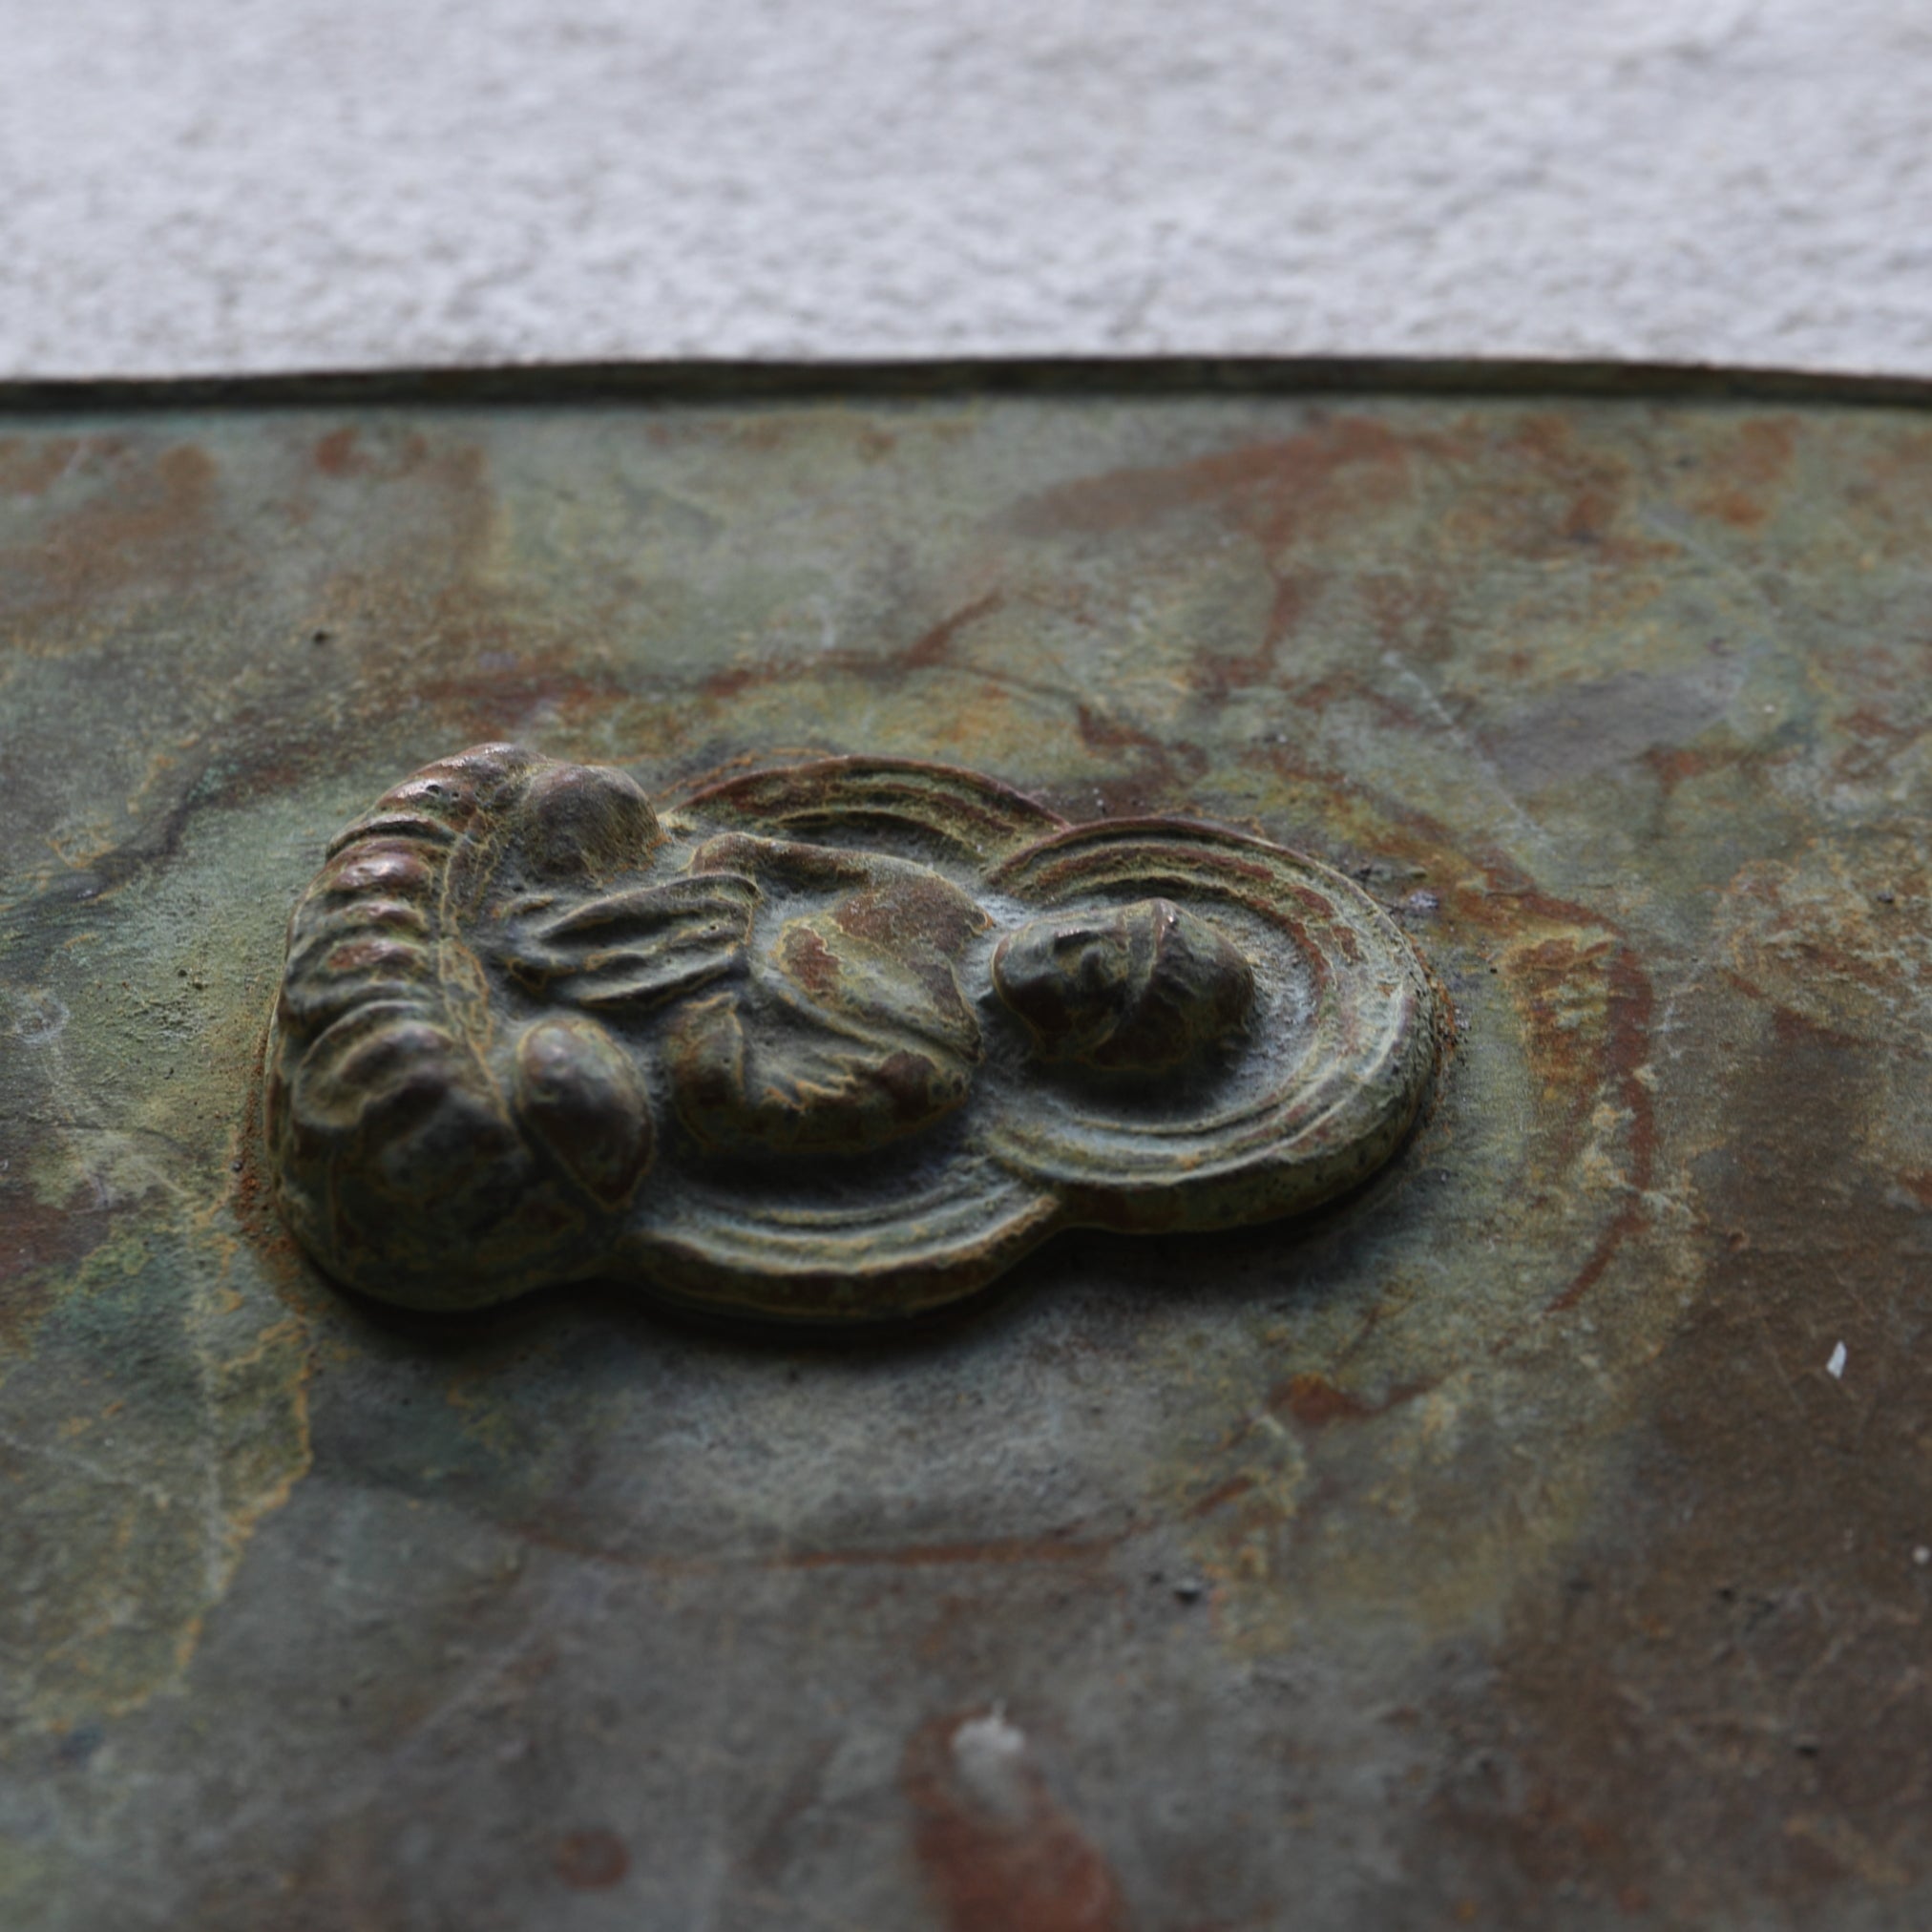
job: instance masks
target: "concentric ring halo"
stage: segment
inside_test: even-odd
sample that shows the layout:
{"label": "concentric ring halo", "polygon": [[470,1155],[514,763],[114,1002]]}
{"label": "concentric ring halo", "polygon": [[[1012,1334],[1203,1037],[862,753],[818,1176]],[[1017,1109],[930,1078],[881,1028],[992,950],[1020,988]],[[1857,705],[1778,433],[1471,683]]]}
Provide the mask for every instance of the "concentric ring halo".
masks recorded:
{"label": "concentric ring halo", "polygon": [[1069,826],[1006,788],[968,772],[882,760],[830,760],[749,775],[689,800],[666,824],[750,824],[823,837],[860,823],[881,843],[908,842],[972,863],[1002,931],[1043,913],[1089,911],[1159,894],[1209,919],[1238,943],[1255,970],[1257,1006],[1247,1033],[1213,1080],[1194,1082],[1178,1107],[1171,1090],[1066,1079],[994,1051],[974,1104],[944,1154],[868,1198],[808,1198],[698,1187],[662,1203],[635,1235],[631,1253],[659,1288],[680,1298],[777,1317],[824,1320],[912,1312],[972,1294],[1057,1229],[1079,1225],[1145,1231],[1222,1228],[1307,1210],[1358,1184],[1389,1158],[1415,1119],[1439,1057],[1442,1009],[1426,969],[1388,914],[1334,870],[1253,836],[1171,819]]}

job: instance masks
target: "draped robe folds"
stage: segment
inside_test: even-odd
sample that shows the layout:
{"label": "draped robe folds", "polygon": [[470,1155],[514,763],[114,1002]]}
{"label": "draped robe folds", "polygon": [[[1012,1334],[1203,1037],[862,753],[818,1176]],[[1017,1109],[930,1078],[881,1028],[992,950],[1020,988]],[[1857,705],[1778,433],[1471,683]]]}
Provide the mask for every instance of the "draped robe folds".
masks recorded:
{"label": "draped robe folds", "polygon": [[980,1025],[956,976],[961,956],[991,921],[969,895],[929,869],[907,860],[733,833],[702,844],[685,874],[596,897],[543,924],[539,944],[511,942],[500,956],[510,972],[628,1033],[624,1016],[654,1009],[678,1118],[707,1151],[862,1152],[926,1126],[963,1102],[981,1054]]}

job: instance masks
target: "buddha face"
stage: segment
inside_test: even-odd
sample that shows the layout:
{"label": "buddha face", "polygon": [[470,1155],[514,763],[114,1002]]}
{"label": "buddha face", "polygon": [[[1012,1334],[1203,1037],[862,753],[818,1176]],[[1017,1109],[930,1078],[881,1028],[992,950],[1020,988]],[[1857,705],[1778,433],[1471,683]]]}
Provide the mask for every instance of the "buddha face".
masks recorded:
{"label": "buddha face", "polygon": [[1044,1061],[1081,1063],[1108,1072],[1161,1072],[1200,1059],[1243,1026],[1252,1006],[1254,988],[1250,965],[1211,923],[1160,897],[1098,914],[1036,920],[1007,936],[994,953],[993,976],[999,998],[1028,1030],[1035,1055]]}

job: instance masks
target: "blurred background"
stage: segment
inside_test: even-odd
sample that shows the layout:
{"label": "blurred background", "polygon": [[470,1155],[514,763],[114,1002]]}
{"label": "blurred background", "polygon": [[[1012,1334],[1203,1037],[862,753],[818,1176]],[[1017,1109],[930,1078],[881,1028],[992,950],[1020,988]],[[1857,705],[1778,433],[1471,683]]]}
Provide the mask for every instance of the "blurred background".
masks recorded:
{"label": "blurred background", "polygon": [[0,10],[0,375],[136,374],[615,358],[1232,352],[1606,357],[1735,362],[1932,375],[1932,8],[1923,0],[289,0],[217,7],[176,0],[8,0]]}

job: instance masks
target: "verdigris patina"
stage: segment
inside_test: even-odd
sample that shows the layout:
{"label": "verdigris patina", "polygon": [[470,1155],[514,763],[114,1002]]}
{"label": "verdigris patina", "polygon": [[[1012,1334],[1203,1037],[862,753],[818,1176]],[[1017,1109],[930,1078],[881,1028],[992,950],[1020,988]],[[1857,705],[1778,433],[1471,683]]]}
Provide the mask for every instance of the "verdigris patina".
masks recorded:
{"label": "verdigris patina", "polygon": [[978,1290],[1054,1229],[1077,1223],[1147,1232],[1243,1225],[1319,1205],[1381,1165],[1417,1116],[1444,1032],[1438,1000],[1418,957],[1386,912],[1340,874],[1264,840],[1172,819],[1074,825],[1003,785],[937,764],[844,757],[736,775],[658,809],[626,772],[490,744],[425,767],[341,833],[294,914],[269,1051],[266,1120],[280,1201],[304,1248],[341,1281],[410,1307],[461,1310],[592,1275],[637,1277],[658,1293],[766,1318],[862,1320],[913,1312]]}

